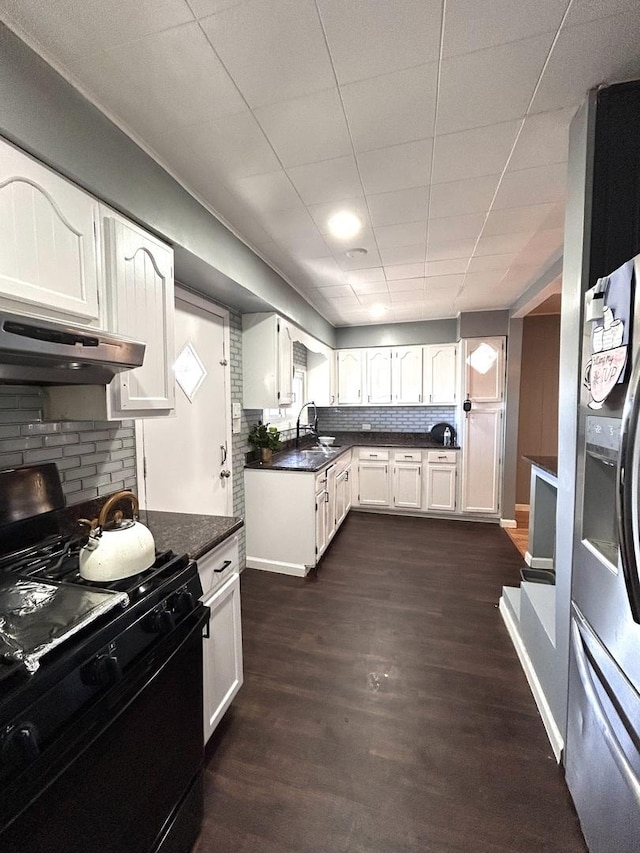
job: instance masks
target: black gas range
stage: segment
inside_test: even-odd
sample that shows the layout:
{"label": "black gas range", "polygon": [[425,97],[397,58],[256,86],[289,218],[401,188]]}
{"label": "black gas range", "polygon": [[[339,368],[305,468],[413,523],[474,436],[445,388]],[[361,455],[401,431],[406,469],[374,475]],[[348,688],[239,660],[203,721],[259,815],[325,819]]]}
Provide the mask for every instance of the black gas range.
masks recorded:
{"label": "black gas range", "polygon": [[[10,542],[13,548],[0,559],[0,848],[7,853],[41,849],[56,853],[83,853],[94,848],[109,853],[188,851],[198,835],[202,812],[201,773],[202,756],[202,635],[208,623],[208,609],[200,603],[201,588],[195,562],[170,552],[157,555],[155,565],[136,576],[104,584],[85,581],[78,572],[78,554],[87,537],[56,531],[55,515],[60,509],[60,495],[43,500],[44,512],[28,515],[34,508],[30,497],[7,512],[7,484],[27,476],[22,468],[13,476],[1,471],[0,523],[8,514],[18,518],[0,527],[0,544]],[[41,482],[50,483],[53,473],[49,466],[37,466]],[[25,479],[33,478],[34,466]]]}

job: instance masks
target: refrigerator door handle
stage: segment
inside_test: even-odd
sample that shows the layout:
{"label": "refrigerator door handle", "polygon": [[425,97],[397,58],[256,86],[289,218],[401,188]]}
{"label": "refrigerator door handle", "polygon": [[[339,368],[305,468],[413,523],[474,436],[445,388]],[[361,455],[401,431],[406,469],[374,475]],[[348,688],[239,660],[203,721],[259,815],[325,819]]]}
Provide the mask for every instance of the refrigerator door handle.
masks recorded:
{"label": "refrigerator door handle", "polygon": [[640,578],[638,572],[638,554],[640,547],[637,522],[638,518],[638,498],[636,484],[636,468],[639,462],[638,453],[634,446],[640,419],[640,357],[634,365],[627,392],[621,424],[620,455],[618,474],[617,508],[619,540],[623,573],[633,619],[640,624]]}
{"label": "refrigerator door handle", "polygon": [[605,710],[597,693],[591,674],[578,623],[575,617],[571,619],[571,639],[578,671],[580,679],[591,708],[611,754],[618,768],[634,798],[638,807],[640,807],[640,781],[636,775],[609,721]]}

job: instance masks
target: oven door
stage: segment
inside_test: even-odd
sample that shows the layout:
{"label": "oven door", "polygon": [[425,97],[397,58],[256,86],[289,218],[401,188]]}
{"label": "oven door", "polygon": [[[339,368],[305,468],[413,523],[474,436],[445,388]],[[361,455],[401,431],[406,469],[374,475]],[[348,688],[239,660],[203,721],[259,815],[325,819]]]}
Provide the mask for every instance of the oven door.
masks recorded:
{"label": "oven door", "polygon": [[[5,799],[5,814],[24,809],[0,835],[0,849],[5,853],[42,850],[51,853],[84,853],[94,850],[104,853],[171,853],[190,850],[198,834],[202,817],[200,778],[203,755],[202,722],[202,634],[209,610],[201,606],[150,651],[76,726],[35,761],[21,787],[24,801],[19,805],[20,789]],[[73,756],[69,755],[69,740],[73,741]]]}

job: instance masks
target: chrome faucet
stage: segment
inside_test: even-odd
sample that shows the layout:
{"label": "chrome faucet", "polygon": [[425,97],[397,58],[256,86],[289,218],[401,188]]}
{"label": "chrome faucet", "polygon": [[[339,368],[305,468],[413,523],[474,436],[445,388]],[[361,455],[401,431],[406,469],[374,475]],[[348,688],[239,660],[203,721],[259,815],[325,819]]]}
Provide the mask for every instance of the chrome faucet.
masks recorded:
{"label": "chrome faucet", "polygon": [[295,445],[298,449],[300,438],[300,432],[301,428],[300,419],[306,407],[313,406],[314,412],[313,424],[303,424],[302,428],[310,431],[318,439],[318,420],[317,409],[314,401],[310,401],[303,404],[298,415],[296,423],[296,441]]}

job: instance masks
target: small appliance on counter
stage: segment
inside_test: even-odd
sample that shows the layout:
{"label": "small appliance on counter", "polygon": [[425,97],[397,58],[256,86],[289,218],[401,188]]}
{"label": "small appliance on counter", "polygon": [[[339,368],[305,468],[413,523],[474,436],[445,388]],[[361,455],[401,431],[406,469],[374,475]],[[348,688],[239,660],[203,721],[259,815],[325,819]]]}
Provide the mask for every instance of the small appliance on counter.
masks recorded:
{"label": "small appliance on counter", "polygon": [[435,442],[444,446],[454,446],[456,443],[456,431],[454,426],[444,421],[433,426],[430,431],[430,438]]}

